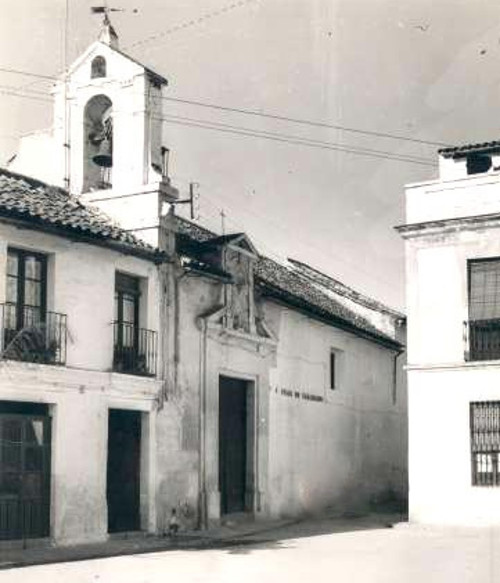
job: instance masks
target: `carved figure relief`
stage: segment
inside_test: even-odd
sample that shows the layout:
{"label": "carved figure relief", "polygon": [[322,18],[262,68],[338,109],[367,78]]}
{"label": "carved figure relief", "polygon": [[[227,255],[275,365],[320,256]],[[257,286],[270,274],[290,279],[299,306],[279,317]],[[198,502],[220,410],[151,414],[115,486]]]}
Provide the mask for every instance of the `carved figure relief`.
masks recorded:
{"label": "carved figure relief", "polygon": [[225,249],[225,270],[230,273],[233,279],[233,284],[227,287],[227,325],[233,329],[240,330],[251,333],[251,301],[253,301],[253,295],[251,292],[251,275],[252,263],[250,258],[244,254],[229,248]]}

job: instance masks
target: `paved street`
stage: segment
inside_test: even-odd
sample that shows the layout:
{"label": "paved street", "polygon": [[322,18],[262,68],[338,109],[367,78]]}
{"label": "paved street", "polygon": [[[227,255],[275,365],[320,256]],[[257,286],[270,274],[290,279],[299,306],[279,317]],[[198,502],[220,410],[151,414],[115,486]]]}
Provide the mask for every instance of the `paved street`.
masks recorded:
{"label": "paved street", "polygon": [[500,580],[500,530],[482,529],[454,529],[420,528],[403,526],[394,528],[373,528],[361,521],[354,520],[349,524],[325,520],[300,524],[258,534],[240,540],[239,544],[220,549],[194,550],[175,550],[85,561],[13,569],[0,572],[0,583],[28,583],[32,582],[69,583],[129,583],[184,582],[231,583],[248,581],[262,583],[285,580],[289,583],[299,582],[374,583],[422,583],[493,583]]}

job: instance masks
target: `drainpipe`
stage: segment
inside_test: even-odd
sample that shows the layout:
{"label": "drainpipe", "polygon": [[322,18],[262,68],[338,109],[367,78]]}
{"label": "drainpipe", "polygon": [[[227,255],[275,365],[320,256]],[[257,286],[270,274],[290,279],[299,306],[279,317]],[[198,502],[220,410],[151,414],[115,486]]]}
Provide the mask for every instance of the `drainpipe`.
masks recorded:
{"label": "drainpipe", "polygon": [[174,328],[173,351],[173,391],[176,396],[178,393],[178,375],[180,356],[179,345],[180,347],[180,313],[179,282],[185,274],[184,272],[179,276],[174,275],[173,279],[174,299],[173,297],[174,305]]}
{"label": "drainpipe", "polygon": [[206,445],[205,441],[206,437],[206,403],[207,381],[207,320],[203,317],[199,317],[200,329],[200,386],[199,409],[199,529],[206,529],[208,526],[208,520],[206,482],[206,468],[205,457]]}
{"label": "drainpipe", "polygon": [[405,352],[401,349],[394,353],[393,368],[393,377],[392,398],[392,402],[394,406],[396,404],[397,396],[397,379],[398,361],[398,357]]}

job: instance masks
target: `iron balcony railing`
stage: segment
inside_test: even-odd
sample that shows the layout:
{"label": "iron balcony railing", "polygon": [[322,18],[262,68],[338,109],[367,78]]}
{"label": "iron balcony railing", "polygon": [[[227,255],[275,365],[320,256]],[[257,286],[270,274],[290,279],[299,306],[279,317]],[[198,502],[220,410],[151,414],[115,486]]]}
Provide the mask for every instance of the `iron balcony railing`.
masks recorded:
{"label": "iron balcony railing", "polygon": [[63,365],[66,361],[67,339],[67,318],[65,314],[45,311],[38,307],[22,306],[11,303],[0,304],[0,325],[1,329],[0,342],[0,354],[4,359],[49,364]]}
{"label": "iron balcony railing", "polygon": [[479,320],[464,322],[464,337],[466,344],[465,355],[467,361],[494,360],[500,359],[500,319],[491,319],[487,320]]}
{"label": "iron balcony railing", "polygon": [[114,349],[113,370],[117,372],[147,376],[155,376],[157,367],[157,332],[141,328],[128,323],[113,321],[114,339]]}

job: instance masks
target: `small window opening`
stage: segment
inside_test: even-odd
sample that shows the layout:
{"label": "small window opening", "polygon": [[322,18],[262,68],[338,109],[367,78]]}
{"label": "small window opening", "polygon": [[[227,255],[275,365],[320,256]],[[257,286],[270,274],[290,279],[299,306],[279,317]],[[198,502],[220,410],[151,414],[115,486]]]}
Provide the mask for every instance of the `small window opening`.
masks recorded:
{"label": "small window opening", "polygon": [[93,59],[91,66],[91,79],[98,78],[102,78],[106,77],[106,61],[103,56],[98,56]]}
{"label": "small window opening", "polygon": [[467,171],[468,175],[475,174],[487,172],[491,168],[492,164],[491,157],[487,155],[483,154],[472,154],[467,157],[466,161]]}
{"label": "small window opening", "polygon": [[337,387],[337,381],[338,383],[337,374],[337,356],[335,352],[331,352],[330,355],[330,389],[334,391]]}

